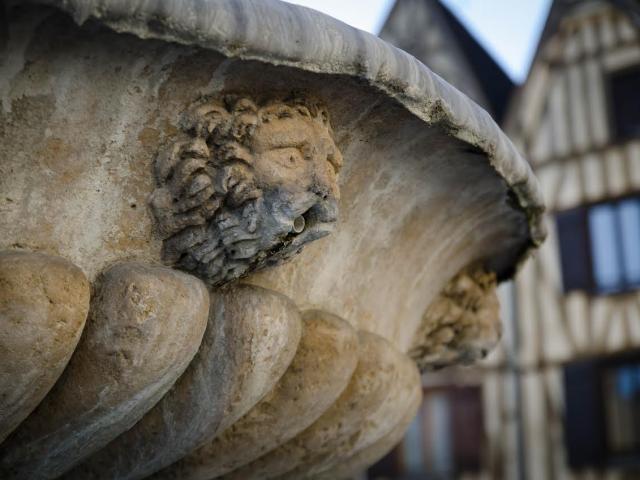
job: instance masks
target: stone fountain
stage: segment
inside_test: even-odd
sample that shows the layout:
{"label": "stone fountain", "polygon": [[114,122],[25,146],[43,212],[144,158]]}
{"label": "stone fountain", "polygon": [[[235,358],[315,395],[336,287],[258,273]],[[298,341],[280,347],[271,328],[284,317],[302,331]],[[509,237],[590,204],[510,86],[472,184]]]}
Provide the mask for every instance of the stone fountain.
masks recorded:
{"label": "stone fountain", "polygon": [[509,277],[543,239],[541,195],[529,167],[488,114],[409,55],[376,38],[311,10],[272,0],[43,0],[4,2],[0,40],[0,469],[2,479],[80,479],[347,478],[383,456],[402,436],[421,402],[420,372],[485,356],[501,336],[495,285]]}

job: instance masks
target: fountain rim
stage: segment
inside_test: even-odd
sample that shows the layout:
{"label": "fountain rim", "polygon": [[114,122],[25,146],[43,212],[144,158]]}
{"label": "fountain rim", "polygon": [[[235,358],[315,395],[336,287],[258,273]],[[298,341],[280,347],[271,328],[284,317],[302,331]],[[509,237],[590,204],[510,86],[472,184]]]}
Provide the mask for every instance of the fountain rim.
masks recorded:
{"label": "fountain rim", "polygon": [[150,2],[143,0],[31,0],[31,2],[55,7],[71,15],[79,25],[89,20],[97,21],[120,33],[132,34],[144,39],[155,39],[213,50],[231,59],[257,61],[276,66],[291,67],[314,73],[346,76],[355,78],[394,100],[429,127],[438,126],[448,134],[482,152],[476,157],[487,161],[504,181],[518,203],[514,207],[522,211],[527,218],[529,234],[517,262],[518,266],[544,241],[546,234],[543,218],[545,208],[540,186],[529,164],[487,112],[412,56],[375,36],[312,9],[275,0],[157,0]]}

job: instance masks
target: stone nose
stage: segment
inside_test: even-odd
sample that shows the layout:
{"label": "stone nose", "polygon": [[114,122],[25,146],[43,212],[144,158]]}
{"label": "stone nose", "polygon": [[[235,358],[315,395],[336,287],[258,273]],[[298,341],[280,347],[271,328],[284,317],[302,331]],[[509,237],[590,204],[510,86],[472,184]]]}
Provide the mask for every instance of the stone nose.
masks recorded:
{"label": "stone nose", "polygon": [[338,217],[338,211],[339,209],[337,199],[332,196],[322,200],[317,203],[310,209],[304,215],[306,222],[311,224],[322,223],[331,223],[337,221]]}
{"label": "stone nose", "polygon": [[335,170],[331,163],[326,160],[322,160],[320,164],[316,165],[314,176],[314,184],[313,191],[323,200],[329,200],[331,199],[336,200],[340,198],[340,194],[337,179],[337,175]]}
{"label": "stone nose", "polygon": [[330,138],[321,138],[315,146],[313,153],[313,169],[314,191],[322,200],[331,198],[340,199],[340,194],[338,184],[338,173],[342,167],[343,159],[341,154],[338,148]]}

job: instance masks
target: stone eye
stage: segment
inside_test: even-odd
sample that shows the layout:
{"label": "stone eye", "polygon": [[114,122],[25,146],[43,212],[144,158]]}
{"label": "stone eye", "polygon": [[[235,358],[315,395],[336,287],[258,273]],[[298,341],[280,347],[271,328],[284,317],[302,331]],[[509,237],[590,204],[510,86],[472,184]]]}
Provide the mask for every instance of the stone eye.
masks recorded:
{"label": "stone eye", "polygon": [[330,163],[335,173],[338,174],[342,166],[342,159],[341,154],[334,149],[331,149],[327,154],[326,161]]}
{"label": "stone eye", "polygon": [[301,152],[296,148],[290,147],[288,148],[284,148],[279,151],[276,156],[277,162],[286,168],[295,168],[299,167],[304,160]]}

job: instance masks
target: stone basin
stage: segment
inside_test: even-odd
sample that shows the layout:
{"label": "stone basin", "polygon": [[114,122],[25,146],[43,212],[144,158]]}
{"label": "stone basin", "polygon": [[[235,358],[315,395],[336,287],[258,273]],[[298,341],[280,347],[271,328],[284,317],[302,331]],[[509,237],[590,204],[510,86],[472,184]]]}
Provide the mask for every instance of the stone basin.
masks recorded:
{"label": "stone basin", "polygon": [[[312,10],[273,0],[157,0],[45,0],[8,3],[0,66],[0,251],[61,259],[83,272],[93,289],[88,326],[104,319],[90,312],[108,309],[107,302],[140,301],[128,290],[117,299],[96,295],[115,265],[128,263],[180,270],[207,287],[212,297],[208,328],[226,328],[213,308],[217,295],[244,282],[263,295],[281,296],[298,309],[336,315],[358,330],[370,332],[403,355],[410,354],[422,367],[482,357],[499,337],[495,283],[512,277],[531,251],[544,240],[542,197],[529,166],[487,113],[408,54],[372,36]],[[185,370],[162,374],[162,389],[148,371],[131,392],[155,387],[153,395],[126,394],[136,407],[113,406],[120,414],[117,433],[91,418],[83,427],[108,432],[87,451],[59,452],[32,471],[19,466],[44,457],[41,439],[57,428],[38,420],[88,381],[64,374],[39,407],[33,410],[54,382],[49,377],[21,414],[28,419],[9,436],[0,469],[8,478],[52,478],[84,462],[97,478],[109,478],[109,462],[130,447],[118,434],[144,424],[144,413],[170,404],[160,398]],[[393,446],[410,417],[400,414],[397,425],[383,426],[337,457],[360,467]],[[266,367],[260,390],[249,386],[253,405],[270,392],[293,357],[290,346],[300,340],[300,319],[278,313],[295,329],[276,353],[278,367]],[[118,478],[143,478],[207,444],[230,425],[218,416],[205,436],[187,445],[171,461],[154,451],[150,467],[128,477],[119,469]],[[203,304],[194,312],[180,312],[195,325],[189,345],[166,345],[179,350],[181,364],[212,361],[200,349]],[[66,370],[81,370],[80,364],[106,361],[83,346],[83,337]],[[67,340],[50,347],[62,361],[60,371],[77,345],[81,321]],[[0,304],[0,329],[5,329],[18,298],[7,290]],[[337,461],[313,469],[313,476],[344,470]],[[176,277],[176,292],[199,295],[186,279]],[[13,337],[3,336],[0,355],[11,355]],[[172,294],[163,294],[158,311],[171,312]],[[107,443],[116,456],[91,460]],[[77,313],[89,309],[86,298],[67,307]],[[14,370],[0,373],[1,389],[10,384]],[[117,367],[122,374],[142,367],[133,361]],[[118,335],[105,359],[121,354]],[[133,320],[120,328],[145,334]],[[483,301],[482,316],[466,300]],[[13,276],[0,258],[0,275]],[[253,415],[247,405],[233,415]],[[396,373],[399,378],[416,380],[413,374]],[[418,408],[414,397],[406,397],[406,404]],[[129,435],[144,442],[144,432]],[[294,471],[303,476],[304,462]],[[36,287],[20,279],[26,290]],[[388,380],[391,389],[402,380]]]}

